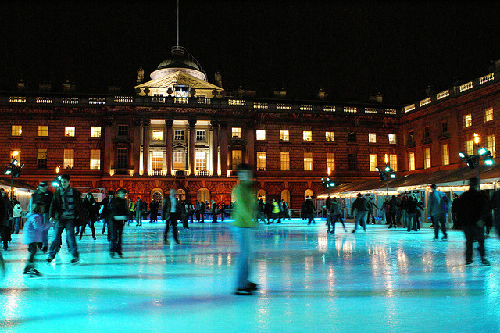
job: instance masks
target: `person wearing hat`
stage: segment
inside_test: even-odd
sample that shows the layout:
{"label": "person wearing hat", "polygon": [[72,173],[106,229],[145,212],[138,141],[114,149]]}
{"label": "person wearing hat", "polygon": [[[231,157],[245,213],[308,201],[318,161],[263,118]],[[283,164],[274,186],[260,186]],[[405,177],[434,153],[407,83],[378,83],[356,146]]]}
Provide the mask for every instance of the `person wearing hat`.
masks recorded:
{"label": "person wearing hat", "polygon": [[[29,211],[31,212],[33,207],[33,203],[42,202],[46,208],[44,214],[43,212],[44,223],[49,223],[49,208],[52,202],[53,194],[49,189],[47,181],[41,181],[35,191],[32,195],[30,200]],[[48,229],[44,229],[42,233],[42,242],[38,243],[38,248],[42,250],[44,253],[48,251]]]}

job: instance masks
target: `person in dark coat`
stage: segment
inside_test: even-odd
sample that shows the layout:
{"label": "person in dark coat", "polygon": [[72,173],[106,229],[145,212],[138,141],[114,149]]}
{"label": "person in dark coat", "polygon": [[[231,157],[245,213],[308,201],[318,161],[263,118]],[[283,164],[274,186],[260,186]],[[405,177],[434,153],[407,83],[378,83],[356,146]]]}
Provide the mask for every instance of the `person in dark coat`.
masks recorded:
{"label": "person in dark coat", "polygon": [[494,216],[494,226],[498,236],[500,237],[500,189],[499,189],[494,192],[494,193],[491,198],[491,206],[493,210]]}
{"label": "person in dark coat", "polygon": [[366,217],[368,210],[368,206],[366,198],[363,197],[361,193],[358,193],[357,197],[354,201],[351,207],[351,215],[355,215],[355,227],[352,231],[353,234],[357,230],[358,226],[362,226],[364,231],[366,232]]}
{"label": "person in dark coat", "polygon": [[113,213],[112,200],[115,196],[115,192],[113,191],[108,191],[108,196],[102,200],[102,211],[101,216],[103,219],[103,227],[102,232],[104,235],[105,231],[107,225],[108,230],[107,237],[108,241],[111,241],[111,232],[109,228],[112,223],[113,219],[112,215]]}
{"label": "person in dark coat", "polygon": [[70,186],[70,176],[66,174],[60,175],[60,182],[61,186],[56,190],[49,210],[50,222],[55,222],[55,231],[53,240],[50,246],[47,262],[52,262],[61,245],[61,235],[64,230],[66,230],[66,236],[73,258],[70,263],[76,263],[80,260],[75,237],[75,226],[78,222],[81,216],[81,193]]}
{"label": "person in dark coat", "polygon": [[96,202],[92,194],[89,191],[85,196],[82,202],[82,208],[85,212],[86,220],[82,226],[80,232],[80,240],[85,232],[86,225],[89,224],[91,230],[92,238],[96,241],[95,230],[95,225],[97,214],[97,208]]}
{"label": "person in dark coat", "polygon": [[155,199],[153,199],[150,204],[150,223],[154,223],[157,222],[158,211],[159,205],[158,201]]}
{"label": "person in dark coat", "polygon": [[[3,220],[5,216],[5,212],[6,208],[5,204],[3,200],[0,200],[0,225],[4,224],[3,223]],[[0,251],[0,273],[3,278],[5,275],[5,261],[4,261],[2,253]]]}
{"label": "person in dark coat", "polygon": [[128,203],[126,197],[127,191],[122,188],[117,191],[117,196],[112,199],[112,219],[107,232],[111,234],[110,239],[110,255],[113,259],[116,253],[122,258],[123,257],[122,248],[122,238],[124,225],[128,218]]}
{"label": "person in dark coat", "polygon": [[475,240],[479,243],[478,249],[481,259],[482,265],[489,266],[490,262],[486,259],[484,241],[484,231],[485,223],[489,220],[488,217],[491,211],[489,208],[489,204],[487,196],[479,190],[479,179],[474,177],[469,180],[470,189],[464,193],[457,200],[459,200],[457,214],[457,219],[458,225],[464,232],[466,240],[466,249],[465,253],[466,265],[471,265],[473,262],[473,243]]}
{"label": "person in dark coat", "polygon": [[163,204],[162,212],[162,216],[166,223],[166,225],[163,237],[165,243],[168,243],[168,233],[171,225],[173,232],[173,237],[176,243],[180,244],[178,237],[177,221],[179,217],[179,203],[177,198],[175,189],[170,189],[170,195],[164,199]]}
{"label": "person in dark coat", "polygon": [[311,223],[315,223],[314,218],[314,204],[311,197],[307,197],[304,203],[304,209],[303,207],[304,215],[308,220],[308,223],[306,224],[310,225]]}
{"label": "person in dark coat", "polygon": [[11,229],[10,220],[12,216],[12,205],[9,199],[7,194],[3,188],[0,188],[1,197],[0,200],[2,200],[5,208],[4,212],[0,221],[0,227],[1,237],[3,244],[3,249],[6,250],[8,249],[8,245],[11,240]]}

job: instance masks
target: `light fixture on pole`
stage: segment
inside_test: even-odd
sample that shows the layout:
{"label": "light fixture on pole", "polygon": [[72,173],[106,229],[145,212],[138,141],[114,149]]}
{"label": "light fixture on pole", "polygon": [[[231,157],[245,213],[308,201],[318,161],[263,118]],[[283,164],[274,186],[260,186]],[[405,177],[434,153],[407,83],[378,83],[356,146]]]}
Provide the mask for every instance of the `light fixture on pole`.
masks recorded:
{"label": "light fixture on pole", "polygon": [[376,170],[379,174],[380,179],[386,182],[387,196],[388,199],[389,197],[389,187],[388,183],[389,179],[395,179],[396,177],[395,171],[387,164],[386,165],[383,169],[381,169],[378,167],[375,168]]}
{"label": "light fixture on pole", "polygon": [[11,189],[10,198],[12,201],[13,197],[13,189],[14,187],[13,182],[13,178],[16,177],[16,178],[20,176],[24,164],[20,165],[17,159],[13,158],[12,161],[7,166],[4,172],[5,175],[10,175],[11,177]]}
{"label": "light fixture on pole", "polygon": [[[459,152],[459,156],[470,169],[477,169],[477,177],[480,181],[480,162],[482,158],[484,161],[484,165],[491,166],[495,164],[494,159],[490,151],[487,148],[481,147],[477,150],[477,155],[470,155],[466,153]],[[476,135],[474,140],[476,143]]]}

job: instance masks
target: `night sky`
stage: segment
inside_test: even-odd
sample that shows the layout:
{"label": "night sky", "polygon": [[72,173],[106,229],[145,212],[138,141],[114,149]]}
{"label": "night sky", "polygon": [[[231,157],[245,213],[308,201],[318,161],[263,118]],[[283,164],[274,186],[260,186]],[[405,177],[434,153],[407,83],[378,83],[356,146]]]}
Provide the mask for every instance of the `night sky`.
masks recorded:
{"label": "night sky", "polygon": [[[210,82],[214,82],[214,72],[219,69],[225,90],[233,91],[240,87],[257,91],[258,96],[266,97],[276,88],[287,88],[291,97],[309,99],[322,87],[333,101],[368,101],[370,94],[381,92],[387,104],[410,104],[426,97],[425,90],[428,85],[434,85],[436,92],[449,88],[456,81],[466,81],[487,74],[492,60],[500,60],[500,1],[434,1],[430,2],[380,1],[198,1],[180,0],[180,42],[200,63],[207,74]],[[0,49],[0,89],[14,91],[16,82],[22,78],[33,90],[42,82],[52,82],[55,90],[60,90],[66,78],[75,83],[78,92],[106,92],[106,86],[120,86],[124,92],[132,93],[138,67],[144,67],[147,77],[170,53],[171,47],[176,44],[176,0],[158,2],[99,1],[32,2],[16,1],[0,5],[0,22],[2,29],[2,45]]]}

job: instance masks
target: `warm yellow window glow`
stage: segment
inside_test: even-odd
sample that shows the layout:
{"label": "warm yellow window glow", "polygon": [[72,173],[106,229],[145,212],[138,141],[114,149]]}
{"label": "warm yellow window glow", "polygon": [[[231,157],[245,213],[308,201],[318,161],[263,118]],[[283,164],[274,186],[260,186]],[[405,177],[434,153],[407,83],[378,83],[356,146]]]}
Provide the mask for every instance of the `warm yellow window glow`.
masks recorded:
{"label": "warm yellow window glow", "polygon": [[91,150],[90,165],[90,169],[93,170],[100,170],[100,150],[98,149],[93,149]]}
{"label": "warm yellow window glow", "polygon": [[43,137],[48,136],[48,126],[38,126],[38,136]]}
{"label": "warm yellow window glow", "polygon": [[151,156],[152,160],[152,164],[151,169],[155,171],[161,171],[163,168],[163,152],[161,151],[153,151]]}
{"label": "warm yellow window glow", "polygon": [[471,114],[468,114],[463,116],[463,126],[464,128],[471,127],[472,125],[472,118]]}
{"label": "warm yellow window glow", "polygon": [[492,157],[494,157],[496,156],[495,151],[496,147],[495,146],[495,135],[493,134],[487,136],[487,148],[491,153]]}
{"label": "warm yellow window glow", "polygon": [[12,134],[10,135],[15,136],[21,136],[22,134],[22,126],[18,125],[13,125],[12,128],[12,132],[11,132]]}
{"label": "warm yellow window glow", "polygon": [[333,142],[334,140],[334,132],[330,131],[327,131],[325,134],[326,138],[326,141],[329,142]]}
{"label": "warm yellow window glow", "polygon": [[261,140],[266,140],[266,131],[264,130],[256,130],[256,140],[263,141]]}
{"label": "warm yellow window glow", "polygon": [[327,173],[329,176],[331,172],[335,170],[335,164],[334,153],[327,153]]}
{"label": "warm yellow window glow", "polygon": [[470,155],[474,155],[474,148],[473,150],[474,145],[474,141],[472,140],[468,140],[465,142],[465,146],[466,154]]}
{"label": "warm yellow window glow", "polygon": [[484,122],[492,121],[493,119],[493,108],[489,108],[485,110]]}
{"label": "warm yellow window glow", "polygon": [[232,138],[241,138],[241,127],[232,127]]}
{"label": "warm yellow window glow", "polygon": [[424,151],[424,169],[430,168],[431,166],[431,152],[430,148],[425,148]]}
{"label": "warm yellow window glow", "polygon": [[280,169],[283,170],[290,170],[290,163],[289,152],[280,152]]}
{"label": "warm yellow window glow", "polygon": [[64,149],[64,154],[63,159],[64,169],[72,169],[74,166],[74,150],[72,149]]}
{"label": "warm yellow window glow", "polygon": [[303,141],[309,142],[312,141],[312,131],[303,131]]}
{"label": "warm yellow window glow", "polygon": [[241,164],[242,160],[242,151],[240,150],[233,150],[232,153],[232,170],[237,170],[239,164]]}
{"label": "warm yellow window glow", "polygon": [[414,152],[410,152],[408,155],[409,167],[409,171],[411,171],[415,170],[415,154]]}
{"label": "warm yellow window glow", "polygon": [[398,162],[397,155],[395,154],[391,154],[389,164],[391,168],[395,171],[398,171]]}
{"label": "warm yellow window glow", "polygon": [[449,163],[449,149],[448,144],[443,144],[441,147],[441,153],[442,161],[442,165],[448,165]]}
{"label": "warm yellow window glow", "polygon": [[312,171],[313,169],[313,153],[311,152],[305,152],[304,155],[304,170],[307,171]]}
{"label": "warm yellow window glow", "polygon": [[280,140],[283,141],[289,141],[289,131],[287,130],[280,130]]}
{"label": "warm yellow window glow", "polygon": [[370,154],[369,159],[370,157],[370,171],[376,171],[377,165],[377,155],[375,154]]}
{"label": "warm yellow window glow", "polygon": [[369,133],[369,142],[371,143],[375,143],[377,142],[376,135],[375,133]]}
{"label": "warm yellow window glow", "polygon": [[261,171],[265,171],[266,169],[266,152],[257,152],[257,170]]}
{"label": "warm yellow window glow", "polygon": [[65,127],[65,137],[75,137],[75,127]]}
{"label": "warm yellow window glow", "polygon": [[94,138],[100,138],[101,136],[101,127],[91,127],[91,137]]}
{"label": "warm yellow window glow", "polygon": [[196,153],[195,151],[195,170],[198,171],[203,171],[207,170],[207,156],[206,152],[201,151],[197,151]]}
{"label": "warm yellow window glow", "polygon": [[389,144],[396,144],[396,135],[394,134],[389,134],[388,136]]}
{"label": "warm yellow window glow", "polygon": [[155,141],[163,141],[163,130],[152,130],[152,140]]}

